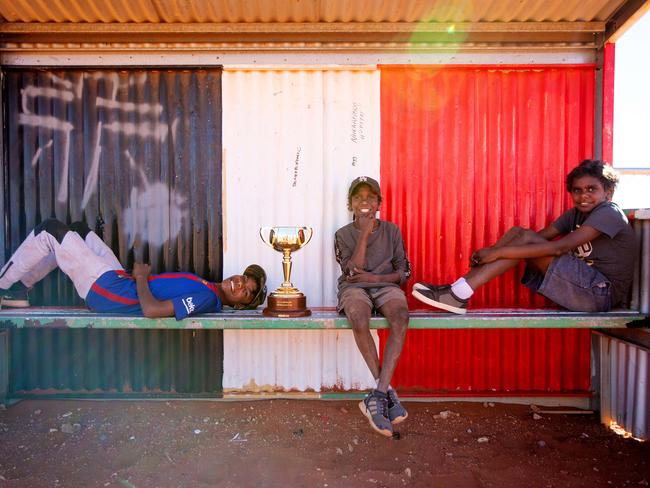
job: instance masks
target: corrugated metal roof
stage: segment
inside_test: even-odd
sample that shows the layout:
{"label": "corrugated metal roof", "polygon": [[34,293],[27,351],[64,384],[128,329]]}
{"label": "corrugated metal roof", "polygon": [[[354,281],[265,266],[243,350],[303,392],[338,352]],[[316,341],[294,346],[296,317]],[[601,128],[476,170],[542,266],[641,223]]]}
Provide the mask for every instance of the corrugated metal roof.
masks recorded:
{"label": "corrugated metal roof", "polygon": [[539,1],[502,0],[455,2],[443,2],[434,0],[396,1],[369,0],[352,2],[341,0],[260,0],[243,2],[187,0],[182,1],[120,0],[55,0],[48,2],[20,2],[0,0],[0,34],[2,50],[45,50],[85,48],[92,47],[99,50],[150,50],[156,46],[174,50],[269,50],[278,51],[335,49],[339,50],[450,49],[468,50],[503,49],[554,49],[599,48],[610,34],[648,4],[638,0]]}
{"label": "corrugated metal roof", "polygon": [[18,2],[10,0],[1,0],[0,5],[0,14],[6,22],[21,22],[184,23],[195,23],[312,22],[553,22],[582,22],[605,21],[625,2],[604,0],[528,0],[495,0],[455,2],[444,2],[437,0],[405,0],[388,2],[383,0],[359,0],[352,2],[345,0],[250,0],[239,2],[228,0],[213,0],[208,2],[201,0],[166,1],[136,0],[56,0],[45,2]]}

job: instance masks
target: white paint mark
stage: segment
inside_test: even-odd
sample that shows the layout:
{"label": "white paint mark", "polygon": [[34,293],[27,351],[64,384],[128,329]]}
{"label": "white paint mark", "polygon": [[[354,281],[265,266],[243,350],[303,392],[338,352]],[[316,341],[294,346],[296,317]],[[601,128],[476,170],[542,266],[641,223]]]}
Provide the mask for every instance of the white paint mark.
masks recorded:
{"label": "white paint mark", "polygon": [[99,161],[102,149],[100,144],[102,127],[102,121],[98,122],[98,123],[95,135],[95,143],[91,165],[91,167],[85,183],[81,207],[84,209],[97,186],[98,177]]}
{"label": "white paint mark", "polygon": [[120,102],[100,97],[96,97],[96,106],[106,108],[120,110],[126,112],[135,112],[141,114],[149,114],[160,115],[164,109],[161,104],[156,104],[142,103],[138,104],[131,102]]}
{"label": "white paint mark", "polygon": [[71,123],[64,121],[52,116],[42,116],[30,114],[24,114],[20,113],[18,119],[19,125],[25,125],[35,127],[40,127],[63,131],[65,133],[62,168],[61,183],[57,197],[58,202],[65,202],[68,197],[68,172],[69,162],[70,142],[71,132],[74,127]]}
{"label": "white paint mark", "polygon": [[61,100],[65,102],[70,102],[74,99],[74,95],[71,91],[65,90],[60,90],[48,87],[37,87],[30,85],[21,90],[21,105],[24,113],[29,114],[33,113],[27,106],[28,99],[32,99],[37,97],[41,97]]}
{"label": "white paint mark", "polygon": [[178,126],[180,121],[180,117],[176,116],[173,121],[171,125],[172,138],[172,142],[175,146],[175,144],[177,140]]}
{"label": "white paint mark", "polygon": [[38,148],[34,156],[31,161],[31,167],[35,167],[42,153],[43,149],[47,149],[51,147],[53,143],[53,139],[51,139],[43,146]]}
{"label": "white paint mark", "polygon": [[58,194],[57,198],[59,202],[63,203],[68,200],[68,187],[69,165],[70,139],[71,141],[71,131],[66,131],[64,140],[63,161],[62,176]]}
{"label": "white paint mark", "polygon": [[130,153],[130,152],[128,149],[124,151],[126,157],[132,170],[136,170],[136,165],[134,159]]}
{"label": "white paint mark", "polygon": [[177,237],[182,227],[183,221],[187,218],[188,212],[184,205],[187,200],[178,193],[172,190],[164,183],[146,183],[144,189],[131,188],[129,207],[124,210],[123,217],[123,227],[128,238],[128,246],[132,247],[136,239],[156,245],[162,245],[166,242]]}
{"label": "white paint mark", "polygon": [[18,119],[19,125],[25,125],[33,127],[39,127],[69,132],[74,128],[73,124],[53,116],[45,116],[30,114],[26,114],[20,113]]}
{"label": "white paint mark", "polygon": [[50,73],[48,73],[48,78],[54,83],[52,84],[57,84],[62,86],[70,91],[73,87],[73,83],[58,76]]}
{"label": "white paint mark", "polygon": [[109,79],[110,79],[112,83],[112,87],[113,91],[112,92],[111,99],[114,100],[116,99],[118,89],[120,86],[119,79],[119,75],[115,72],[109,74]]}
{"label": "white paint mark", "polygon": [[113,122],[104,126],[105,129],[116,133],[122,133],[128,136],[136,135],[143,138],[151,137],[160,141],[165,141],[167,137],[169,130],[168,124],[162,123],[158,123],[142,122],[137,124],[128,122]]}

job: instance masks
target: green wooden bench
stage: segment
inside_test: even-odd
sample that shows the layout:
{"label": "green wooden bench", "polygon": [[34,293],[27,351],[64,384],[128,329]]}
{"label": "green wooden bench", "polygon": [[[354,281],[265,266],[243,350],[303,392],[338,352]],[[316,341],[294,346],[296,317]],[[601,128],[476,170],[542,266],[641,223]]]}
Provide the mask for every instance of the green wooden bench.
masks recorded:
{"label": "green wooden bench", "polygon": [[[294,318],[276,318],[263,316],[260,311],[240,311],[229,313],[207,314],[178,321],[172,318],[150,319],[142,317],[111,314],[96,314],[80,308],[33,308],[0,311],[0,328],[81,328],[104,329],[316,329],[350,329],[346,317],[331,309],[316,309],[310,317]],[[555,310],[533,310],[525,309],[512,310],[495,309],[473,311],[465,315],[431,312],[411,312],[410,329],[446,329],[543,328],[625,328],[628,322],[644,318],[640,312],[631,310],[621,310],[598,314],[577,313]],[[376,329],[388,328],[388,323],[383,317],[375,316],[371,319],[371,328]]]}

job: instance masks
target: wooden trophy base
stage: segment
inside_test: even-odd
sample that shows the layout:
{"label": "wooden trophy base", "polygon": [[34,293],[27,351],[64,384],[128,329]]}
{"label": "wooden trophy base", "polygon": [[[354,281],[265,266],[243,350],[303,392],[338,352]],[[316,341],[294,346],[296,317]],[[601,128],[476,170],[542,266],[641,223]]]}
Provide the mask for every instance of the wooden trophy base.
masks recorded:
{"label": "wooden trophy base", "polygon": [[311,315],[311,310],[306,308],[306,299],[305,295],[301,293],[288,295],[282,294],[275,294],[275,292],[269,295],[268,300],[268,305],[262,312],[264,316],[273,317],[284,318],[303,317]]}

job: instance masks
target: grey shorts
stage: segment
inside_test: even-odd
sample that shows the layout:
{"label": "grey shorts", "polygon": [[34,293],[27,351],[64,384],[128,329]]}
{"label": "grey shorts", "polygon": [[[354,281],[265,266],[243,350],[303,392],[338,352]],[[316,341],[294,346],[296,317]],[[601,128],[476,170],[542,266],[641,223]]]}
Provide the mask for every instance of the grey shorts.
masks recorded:
{"label": "grey shorts", "polygon": [[395,286],[386,286],[375,288],[365,288],[353,287],[345,288],[339,295],[339,299],[337,309],[339,313],[343,312],[346,307],[352,303],[360,301],[367,304],[371,310],[380,308],[386,303],[391,300],[398,300],[402,301],[405,307],[408,307],[405,295],[402,289]]}
{"label": "grey shorts", "polygon": [[540,272],[531,266],[527,266],[521,281],[524,285],[548,298],[559,305],[572,311],[587,312],[604,312],[611,309],[611,284],[607,278],[596,269],[590,266],[580,259],[570,254],[565,254],[552,260],[545,274]]}

